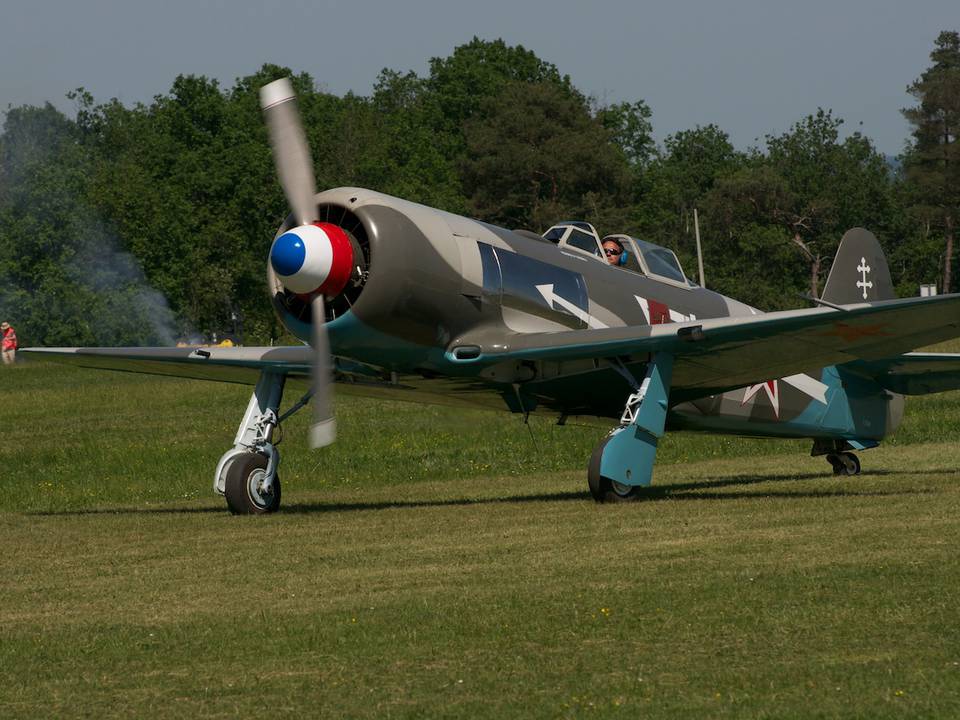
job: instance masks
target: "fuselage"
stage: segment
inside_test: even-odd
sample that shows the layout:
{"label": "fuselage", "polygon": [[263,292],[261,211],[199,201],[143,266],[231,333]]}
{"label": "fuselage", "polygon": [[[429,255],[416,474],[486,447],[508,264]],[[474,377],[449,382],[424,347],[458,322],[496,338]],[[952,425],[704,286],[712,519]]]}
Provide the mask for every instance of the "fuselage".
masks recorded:
{"label": "fuselage", "polygon": [[[352,361],[407,380],[405,385],[519,412],[551,412],[561,417],[618,418],[631,388],[629,380],[606,363],[593,360],[559,362],[541,361],[497,363],[494,344],[510,334],[552,333],[591,328],[643,327],[652,324],[763,314],[748,305],[688,282],[610,265],[594,253],[498,227],[367,190],[340,187],[317,195],[322,219],[339,222],[349,234],[364,267],[345,302],[331,305],[327,318],[332,351],[343,370]],[[812,368],[804,374],[778,378],[689,401],[672,397],[668,427],[761,436],[880,438],[895,428],[902,413],[902,399],[839,367]],[[275,306],[287,328],[307,342],[312,318],[271,276]],[[629,373],[642,378],[647,357],[633,357],[625,365]]]}

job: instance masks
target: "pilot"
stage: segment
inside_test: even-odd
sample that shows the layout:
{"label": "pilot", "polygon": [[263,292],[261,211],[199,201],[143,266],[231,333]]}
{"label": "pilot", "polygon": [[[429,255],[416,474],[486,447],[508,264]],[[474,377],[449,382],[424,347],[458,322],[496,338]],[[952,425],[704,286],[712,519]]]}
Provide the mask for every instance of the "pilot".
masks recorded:
{"label": "pilot", "polygon": [[611,238],[603,240],[603,249],[607,263],[611,265],[622,265],[626,257],[623,246],[620,241]]}

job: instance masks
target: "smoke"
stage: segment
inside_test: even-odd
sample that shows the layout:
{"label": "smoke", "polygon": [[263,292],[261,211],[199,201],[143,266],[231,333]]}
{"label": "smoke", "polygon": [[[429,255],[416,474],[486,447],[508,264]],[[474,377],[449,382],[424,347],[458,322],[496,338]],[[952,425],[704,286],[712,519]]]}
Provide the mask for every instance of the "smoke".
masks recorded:
{"label": "smoke", "polygon": [[[146,326],[138,332],[128,327],[122,335],[136,335],[138,340],[154,345],[175,345],[178,335],[175,317],[164,295],[149,284],[138,261],[129,253],[118,249],[119,241],[101,228],[96,228],[88,234],[83,245],[83,251],[70,262],[69,272],[78,284],[91,292],[108,307],[117,306],[116,310],[127,318],[127,323],[114,316],[105,329],[109,331],[123,328],[131,322]],[[103,341],[120,339],[104,337]],[[95,335],[117,334],[108,332]]]}
{"label": "smoke", "polygon": [[142,268],[87,200],[90,186],[92,156],[82,144],[78,127],[49,104],[43,108],[25,107],[8,109],[0,144],[0,316],[14,324],[25,343],[49,345],[174,345],[177,335],[175,318],[165,297],[147,281]]}

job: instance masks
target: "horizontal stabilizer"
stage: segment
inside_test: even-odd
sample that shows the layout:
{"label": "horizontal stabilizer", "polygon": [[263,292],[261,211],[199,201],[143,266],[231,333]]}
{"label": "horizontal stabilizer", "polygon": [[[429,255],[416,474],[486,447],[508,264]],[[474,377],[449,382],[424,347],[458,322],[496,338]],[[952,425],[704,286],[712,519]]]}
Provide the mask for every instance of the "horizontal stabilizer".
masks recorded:
{"label": "horizontal stabilizer", "polygon": [[960,389],[960,354],[928,353],[909,353],[894,358],[851,364],[849,367],[856,372],[870,377],[887,390],[906,395],[920,395]]}

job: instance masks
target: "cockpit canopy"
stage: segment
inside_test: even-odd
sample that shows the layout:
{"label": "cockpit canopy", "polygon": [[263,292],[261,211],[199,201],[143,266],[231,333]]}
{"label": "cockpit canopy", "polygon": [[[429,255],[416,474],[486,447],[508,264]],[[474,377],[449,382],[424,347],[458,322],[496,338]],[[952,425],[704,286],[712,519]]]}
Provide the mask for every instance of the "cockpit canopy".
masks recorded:
{"label": "cockpit canopy", "polygon": [[685,285],[690,284],[684,274],[678,259],[673,251],[650,242],[624,235],[610,236],[620,240],[628,252],[632,246],[641,266],[641,272],[647,275],[665,279]]}
{"label": "cockpit canopy", "polygon": [[[647,241],[623,234],[615,234],[604,237],[602,241],[615,240],[624,248],[625,256],[620,266],[624,269],[683,286],[693,285],[685,276],[679,261],[672,250]],[[602,242],[595,228],[589,223],[582,221],[563,221],[554,225],[542,235],[543,239],[557,244],[560,248],[571,249],[590,255],[606,263]]]}
{"label": "cockpit canopy", "polygon": [[581,221],[563,221],[553,226],[542,235],[543,239],[554,243],[561,247],[569,247],[602,259],[603,254],[598,233],[594,227],[589,223]]}

